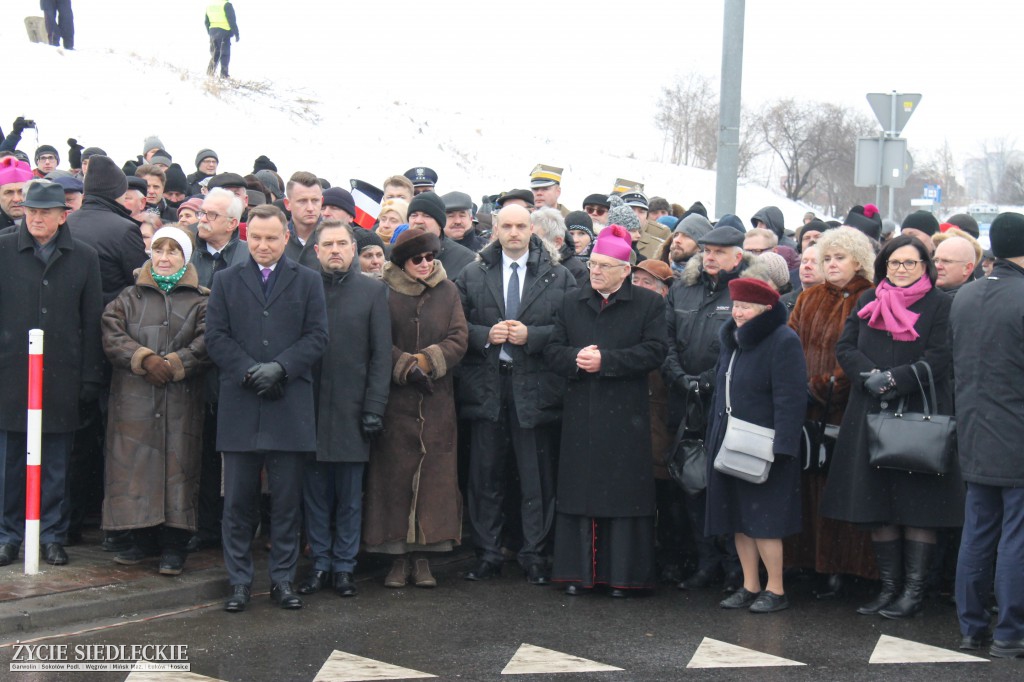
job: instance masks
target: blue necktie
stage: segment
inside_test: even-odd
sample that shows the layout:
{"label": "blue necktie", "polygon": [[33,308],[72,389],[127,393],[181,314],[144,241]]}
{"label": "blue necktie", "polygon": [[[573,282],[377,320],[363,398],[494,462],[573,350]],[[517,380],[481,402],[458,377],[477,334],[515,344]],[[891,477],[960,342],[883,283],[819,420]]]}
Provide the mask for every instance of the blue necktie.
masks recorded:
{"label": "blue necktie", "polygon": [[[506,295],[505,320],[511,320],[516,319],[520,302],[520,290],[518,270],[519,264],[514,262],[510,264],[511,272],[508,283]],[[504,343],[500,355],[501,359],[507,361],[511,361],[511,350],[512,344]]]}

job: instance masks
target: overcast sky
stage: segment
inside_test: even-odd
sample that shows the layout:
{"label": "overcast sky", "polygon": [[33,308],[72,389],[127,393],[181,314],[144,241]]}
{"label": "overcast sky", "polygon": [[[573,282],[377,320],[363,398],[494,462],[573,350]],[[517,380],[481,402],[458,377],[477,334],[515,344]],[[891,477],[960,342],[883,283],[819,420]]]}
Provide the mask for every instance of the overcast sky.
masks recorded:
{"label": "overcast sky", "polygon": [[[662,145],[651,120],[659,90],[679,73],[699,72],[718,82],[721,59],[723,1],[673,2],[548,1],[544,3],[483,3],[476,0],[357,2],[310,0],[289,3],[249,0],[234,0],[243,41],[234,47],[233,76],[249,79],[267,77],[316,90],[331,88],[349,92],[354,106],[362,97],[389,97],[515,121],[518,126],[559,136],[587,133],[596,147],[656,158]],[[868,92],[920,92],[924,99],[904,131],[913,150],[930,151],[948,138],[960,158],[976,151],[982,138],[1018,135],[1022,98],[1019,86],[1024,5],[1008,0],[978,0],[958,4],[918,0],[838,2],[799,0],[758,0],[746,2],[743,89],[744,105],[756,109],[764,100],[782,96],[846,103],[873,117],[863,95]],[[74,0],[79,48],[139,52],[200,71],[205,66],[204,0]],[[4,0],[14,13],[39,14],[36,0]],[[97,74],[97,86],[129,89],[133,84],[108,84]],[[145,83],[134,85],[145,99]]]}

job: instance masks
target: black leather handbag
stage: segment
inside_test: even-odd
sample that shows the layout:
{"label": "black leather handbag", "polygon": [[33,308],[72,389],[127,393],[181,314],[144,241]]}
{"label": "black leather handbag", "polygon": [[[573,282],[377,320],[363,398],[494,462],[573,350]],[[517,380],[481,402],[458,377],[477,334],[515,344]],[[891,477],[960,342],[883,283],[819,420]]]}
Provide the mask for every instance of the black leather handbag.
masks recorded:
{"label": "black leather handbag", "polygon": [[801,458],[803,471],[827,474],[838,436],[839,426],[828,424],[827,420],[833,396],[836,379],[833,375],[829,381],[827,394],[821,418],[817,420],[806,420],[802,429],[801,444]]}
{"label": "black leather handbag", "polygon": [[672,446],[666,456],[666,464],[670,476],[688,495],[695,495],[706,489],[707,481],[707,458],[703,438],[687,436],[689,406],[690,400],[695,400],[701,410],[703,402],[698,393],[687,391],[682,420],[674,438]]}
{"label": "black leather handbag", "polygon": [[[956,450],[956,420],[954,416],[933,414],[937,402],[932,371],[927,363],[921,362],[910,365],[919,386],[923,404],[923,412],[905,412],[906,396],[901,398],[894,413],[883,412],[867,415],[869,461],[872,466],[909,472],[936,475],[947,474],[951,469]],[[917,364],[922,365],[927,374],[929,386],[930,404],[917,368]]]}

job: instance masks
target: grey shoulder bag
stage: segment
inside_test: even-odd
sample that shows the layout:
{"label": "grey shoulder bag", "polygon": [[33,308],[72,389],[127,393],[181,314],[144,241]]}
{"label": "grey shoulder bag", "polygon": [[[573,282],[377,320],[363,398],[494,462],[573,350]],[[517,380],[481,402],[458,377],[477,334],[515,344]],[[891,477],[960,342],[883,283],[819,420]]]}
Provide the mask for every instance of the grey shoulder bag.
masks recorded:
{"label": "grey shoulder bag", "polygon": [[755,484],[762,484],[767,480],[774,457],[774,429],[764,427],[736,418],[732,414],[730,389],[732,378],[732,372],[736,356],[734,350],[727,370],[725,391],[727,424],[723,443],[715,457],[713,468],[719,472]]}

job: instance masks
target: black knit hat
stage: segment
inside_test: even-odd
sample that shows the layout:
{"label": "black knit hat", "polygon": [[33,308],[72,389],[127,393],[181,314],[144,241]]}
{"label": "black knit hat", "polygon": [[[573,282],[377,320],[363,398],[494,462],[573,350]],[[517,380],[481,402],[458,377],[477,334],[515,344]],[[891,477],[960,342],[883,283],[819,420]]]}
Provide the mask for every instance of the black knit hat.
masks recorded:
{"label": "black knit hat", "polygon": [[864,206],[857,205],[851,208],[843,224],[857,229],[873,240],[877,241],[881,238],[882,226],[881,217],[876,207],[871,204]]}
{"label": "black knit hat", "polygon": [[446,211],[444,202],[437,194],[431,191],[427,191],[416,195],[409,204],[408,213],[409,216],[418,211],[425,213],[434,218],[440,228],[444,228],[446,224]]}
{"label": "black knit hat", "polygon": [[918,230],[929,236],[933,235],[939,231],[939,222],[933,214],[924,210],[918,210],[906,216],[901,225],[901,229],[909,228]]}
{"label": "black knit hat", "polygon": [[989,232],[992,254],[997,258],[1014,258],[1024,256],[1024,215],[1013,212],[1006,212],[1000,214],[992,221]]}
{"label": "black knit hat", "polygon": [[336,207],[344,211],[354,218],[356,215],[356,210],[353,197],[350,192],[340,187],[333,187],[323,191],[323,205]]}
{"label": "black knit hat", "polygon": [[375,232],[360,228],[354,228],[356,244],[356,250],[357,254],[361,253],[366,247],[377,246],[384,250],[384,242]]}
{"label": "black knit hat", "polygon": [[88,172],[85,178],[84,187],[86,195],[94,195],[114,201],[124,195],[128,187],[128,181],[126,176],[113,160],[104,155],[95,155],[90,158]]}
{"label": "black knit hat", "polygon": [[437,255],[440,251],[440,241],[438,237],[420,227],[406,229],[399,235],[393,247],[389,258],[392,263],[401,268],[409,258],[422,253],[431,252]]}
{"label": "black knit hat", "polygon": [[182,168],[176,163],[172,163],[165,173],[166,177],[165,192],[179,192],[184,194],[188,194],[188,182],[185,174]]}
{"label": "black knit hat", "polygon": [[593,219],[584,211],[572,211],[565,217],[565,221],[566,230],[577,230],[582,231],[589,235],[592,241],[596,238],[593,229]]}
{"label": "black knit hat", "polygon": [[254,174],[261,170],[269,170],[275,172],[279,172],[277,167],[266,155],[261,155],[255,160],[253,170]]}
{"label": "black knit hat", "polygon": [[45,144],[40,146],[35,150],[34,161],[37,165],[40,157],[45,154],[51,154],[55,156],[59,165],[60,161],[60,157],[58,151],[51,145]]}

